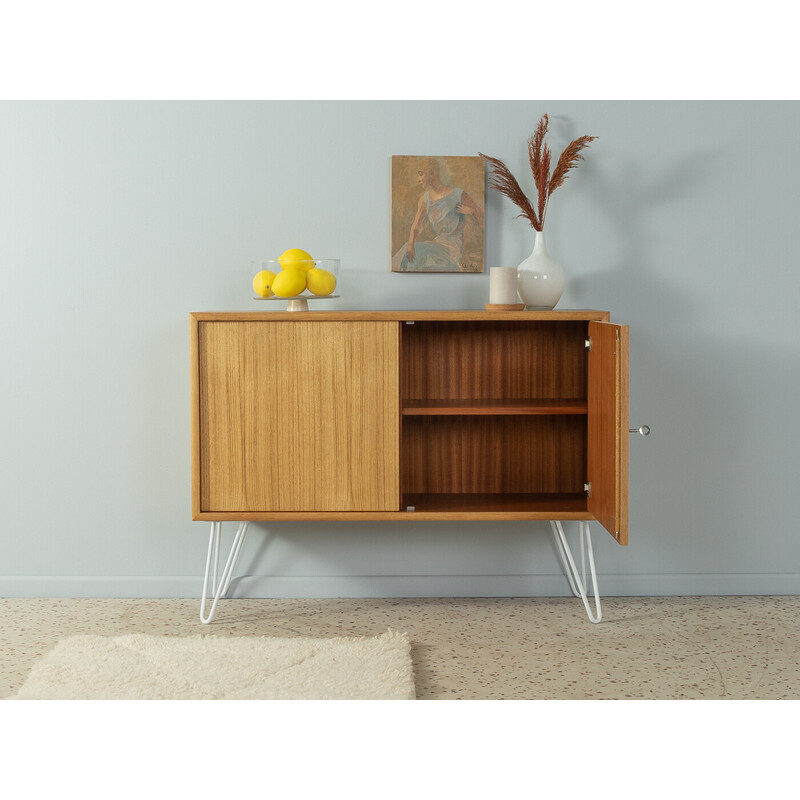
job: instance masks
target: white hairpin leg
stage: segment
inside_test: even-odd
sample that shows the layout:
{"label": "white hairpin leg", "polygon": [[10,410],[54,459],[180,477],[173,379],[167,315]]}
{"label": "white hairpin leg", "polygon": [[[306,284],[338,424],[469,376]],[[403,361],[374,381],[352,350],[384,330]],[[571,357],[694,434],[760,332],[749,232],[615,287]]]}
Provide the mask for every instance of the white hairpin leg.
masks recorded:
{"label": "white hairpin leg", "polygon": [[[571,588],[573,595],[581,598],[585,607],[589,620],[595,624],[600,622],[602,615],[590,533],[587,522],[583,521],[579,522],[581,559],[581,574],[579,575],[561,523],[560,521],[550,521],[559,554]],[[595,605],[595,611],[593,615],[587,596],[586,583],[586,570],[584,548],[584,532],[585,534]]]}
{"label": "white hairpin leg", "polygon": [[[222,575],[218,577],[219,556],[222,522],[212,522],[208,549],[200,613],[201,623],[208,624],[213,618],[219,601],[227,592],[232,576],[245,536],[248,526],[248,522],[241,522],[234,538]],[[211,591],[214,599],[210,611],[206,617],[205,610],[208,594],[209,575],[213,580]]]}

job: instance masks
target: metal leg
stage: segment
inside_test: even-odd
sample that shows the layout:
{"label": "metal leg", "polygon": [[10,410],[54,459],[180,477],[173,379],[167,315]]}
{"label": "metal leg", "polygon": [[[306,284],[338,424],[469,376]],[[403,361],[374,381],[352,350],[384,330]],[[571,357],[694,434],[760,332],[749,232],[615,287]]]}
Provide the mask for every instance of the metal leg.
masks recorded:
{"label": "metal leg", "polygon": [[[567,576],[573,595],[582,599],[589,619],[594,624],[601,622],[602,614],[590,534],[587,522],[583,521],[579,522],[581,559],[581,575],[579,575],[561,523],[560,521],[551,521],[551,525],[561,561]],[[584,532],[586,540],[589,564],[595,603],[595,613],[593,614],[587,598],[586,583],[586,569],[584,549]]]}
{"label": "metal leg", "polygon": [[[218,578],[219,557],[222,522],[212,522],[207,557],[200,613],[200,619],[203,624],[209,624],[214,616],[219,601],[227,592],[232,576],[245,536],[248,526],[248,522],[241,522],[234,538],[222,575]],[[212,578],[212,593],[214,597],[212,606],[206,617],[205,610],[208,594],[208,587],[210,574]]]}

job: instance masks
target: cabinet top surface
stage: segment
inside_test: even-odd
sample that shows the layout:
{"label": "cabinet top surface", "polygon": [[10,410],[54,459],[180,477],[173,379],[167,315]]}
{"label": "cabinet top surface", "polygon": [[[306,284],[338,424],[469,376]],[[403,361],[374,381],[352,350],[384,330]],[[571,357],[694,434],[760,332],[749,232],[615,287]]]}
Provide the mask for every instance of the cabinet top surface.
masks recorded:
{"label": "cabinet top surface", "polygon": [[287,320],[302,321],[369,320],[394,321],[577,321],[608,321],[610,316],[608,311],[577,309],[575,310],[543,311],[498,311],[464,310],[430,311],[426,310],[388,311],[314,311],[298,312],[276,311],[232,311],[190,312],[190,318],[199,321],[283,321]]}

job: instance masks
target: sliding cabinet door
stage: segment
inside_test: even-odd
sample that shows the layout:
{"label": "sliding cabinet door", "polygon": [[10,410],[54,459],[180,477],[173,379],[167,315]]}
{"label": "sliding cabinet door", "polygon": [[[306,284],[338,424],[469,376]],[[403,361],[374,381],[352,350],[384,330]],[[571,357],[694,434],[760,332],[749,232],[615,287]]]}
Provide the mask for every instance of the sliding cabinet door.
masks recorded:
{"label": "sliding cabinet door", "polygon": [[297,321],[199,321],[196,345],[197,373],[196,412],[197,512],[395,511],[399,509],[399,444],[398,323],[389,321]]}

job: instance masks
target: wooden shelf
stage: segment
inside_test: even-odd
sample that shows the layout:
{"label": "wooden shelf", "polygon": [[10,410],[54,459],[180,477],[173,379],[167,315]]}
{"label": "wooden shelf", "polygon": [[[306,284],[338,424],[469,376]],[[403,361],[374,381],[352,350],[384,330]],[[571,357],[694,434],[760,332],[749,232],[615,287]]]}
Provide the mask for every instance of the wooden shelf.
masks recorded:
{"label": "wooden shelf", "polygon": [[403,494],[403,508],[414,507],[416,512],[457,513],[494,513],[498,512],[512,513],[573,514],[587,511],[587,499],[584,493],[535,494],[509,493],[441,493],[426,493],[424,494]]}
{"label": "wooden shelf", "polygon": [[402,414],[409,416],[454,415],[585,415],[588,407],[586,399],[570,399],[566,400],[554,399],[503,399],[435,400],[403,400]]}

